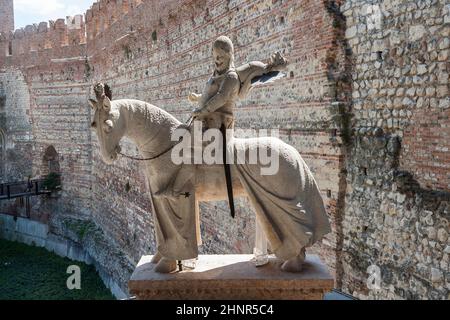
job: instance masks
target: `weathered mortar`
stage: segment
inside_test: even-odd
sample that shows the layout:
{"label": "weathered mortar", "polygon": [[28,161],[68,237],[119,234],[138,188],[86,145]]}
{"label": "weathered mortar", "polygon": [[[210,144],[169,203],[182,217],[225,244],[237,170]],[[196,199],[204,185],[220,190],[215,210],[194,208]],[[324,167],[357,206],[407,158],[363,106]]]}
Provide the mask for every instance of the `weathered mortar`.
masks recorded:
{"label": "weathered mortar", "polygon": [[[341,60],[342,51],[335,50],[336,28],[333,24],[333,14],[325,7],[328,2],[304,1],[175,1],[168,2],[146,1],[127,8],[113,6],[101,1],[87,13],[87,45],[93,79],[107,82],[113,89],[114,98],[136,97],[161,107],[183,120],[187,120],[191,106],[186,98],[190,91],[201,91],[212,70],[211,45],[218,35],[225,34],[231,37],[236,46],[236,64],[268,58],[271,52],[281,50],[291,62],[287,79],[253,92],[236,110],[237,128],[283,128],[281,138],[297,147],[313,171],[323,192],[334,225],[339,188],[341,155],[339,108],[336,104],[335,88],[337,80],[329,77],[329,60]],[[125,209],[138,206],[143,213],[149,210],[145,184],[138,164],[122,159],[112,168],[94,160],[93,174],[100,183],[94,185],[94,197],[101,208],[96,216],[102,226],[136,257],[147,251],[154,241],[149,231],[151,218],[147,216],[139,218],[138,210]],[[246,201],[239,203],[240,218],[235,221],[230,220],[226,203],[204,204],[202,214],[204,237],[203,252],[213,253],[234,252],[250,253],[252,249],[254,216]],[[334,269],[336,257],[335,250],[338,236],[331,234],[319,250]],[[128,182],[139,196],[135,197],[131,206],[127,199],[122,198],[124,187]],[[127,153],[135,152],[134,148],[126,143]],[[94,146],[94,159],[98,159],[97,148]],[[343,70],[337,69],[336,76]]]}
{"label": "weathered mortar", "polygon": [[[3,138],[0,155],[0,182],[14,181],[18,180],[20,181],[25,180],[32,175],[32,143],[33,139],[32,126],[32,121],[29,115],[30,99],[30,93],[26,82],[23,73],[18,70],[10,70],[0,74],[0,99],[2,100],[0,106],[0,130]],[[24,203],[17,200],[13,201],[4,201],[0,203],[0,211],[4,212],[7,211],[12,213],[24,211]]]}
{"label": "weathered mortar", "polygon": [[[86,14],[87,40],[83,38],[83,22],[71,27],[59,20],[49,25],[43,23],[3,36],[0,46],[5,50],[11,40],[13,55],[0,60],[2,68],[24,70],[31,94],[30,110],[33,120],[33,174],[39,174],[42,167],[42,158],[48,146],[53,145],[59,155],[63,186],[60,198],[38,202],[36,208],[52,213],[50,221],[56,225],[67,216],[93,220],[124,253],[137,263],[140,256],[154,251],[151,210],[146,183],[140,164],[121,159],[113,166],[107,166],[100,159],[95,135],[90,136],[86,99],[89,94],[88,84],[100,80],[110,83],[115,98],[132,97],[148,101],[186,120],[192,106],[185,100],[190,91],[200,91],[212,70],[211,43],[220,34],[228,34],[236,45],[236,62],[243,63],[252,60],[267,59],[271,52],[281,49],[291,62],[286,80],[254,91],[237,109],[238,127],[281,128],[281,138],[297,147],[315,174],[321,188],[336,231],[336,199],[342,191],[339,187],[341,160],[339,112],[336,102],[336,80],[329,77],[330,61],[338,61],[341,54],[335,50],[336,27],[332,23],[334,14],[327,8],[328,2],[298,1],[204,1],[122,1],[120,5],[100,0]],[[239,201],[240,217],[234,222],[228,217],[226,202],[202,205],[204,245],[200,251],[210,253],[249,253],[252,249],[254,217],[248,203]],[[332,233],[319,250],[334,269],[338,236]],[[125,140],[124,151],[131,154],[136,152],[135,147]]]}
{"label": "weathered mortar", "polygon": [[[0,128],[8,121],[31,137],[21,148],[10,148],[24,163],[8,161],[13,178],[43,171],[43,155],[51,144],[58,153],[64,188],[59,198],[36,201],[35,211],[48,213],[53,231],[75,239],[62,222],[69,218],[92,221],[101,229],[105,240],[85,244],[97,259],[125,287],[126,277],[141,255],[154,252],[155,243],[147,183],[142,173],[142,164],[121,158],[112,166],[105,165],[100,158],[96,136],[89,131],[91,113],[86,102],[95,81],[104,81],[112,86],[114,99],[129,97],[144,100],[163,108],[185,121],[192,107],[186,99],[189,92],[201,90],[212,70],[211,44],[218,35],[227,34],[236,43],[236,64],[267,58],[272,51],[282,50],[291,62],[287,79],[254,91],[236,110],[237,126],[243,128],[279,128],[282,139],[297,148],[313,171],[322,191],[333,226],[333,232],[316,249],[336,273],[338,287],[363,298],[447,298],[449,287],[448,193],[449,189],[448,126],[448,28],[450,9],[440,1],[327,1],[238,0],[224,1],[108,1],[101,0],[86,13],[86,25],[80,19],[31,26],[13,33],[0,35],[0,77],[6,95],[5,108],[14,112],[0,114]],[[254,217],[246,201],[238,201],[237,220],[230,220],[226,202],[202,204],[203,253],[248,253],[252,250]],[[383,289],[378,291],[367,290],[367,267],[373,264],[381,268]],[[127,140],[122,147],[127,154],[136,154],[136,148]],[[383,15],[381,29],[377,24],[377,3]],[[11,41],[13,56],[4,56]]]}
{"label": "weathered mortar", "polygon": [[[352,74],[353,84],[354,141],[347,159],[348,185],[345,214],[343,224],[344,243],[343,248],[344,290],[363,298],[448,299],[450,286],[449,259],[450,250],[448,205],[449,197],[449,162],[448,144],[449,130],[448,101],[449,67],[448,61],[449,45],[449,7],[442,1],[346,1],[342,9],[346,17],[347,25],[346,34],[354,62]],[[367,270],[372,265],[380,267],[381,290],[369,290],[366,282],[369,277]]]}
{"label": "weathered mortar", "polygon": [[0,0],[0,13],[1,21],[2,21],[0,25],[0,33],[5,33],[7,34],[15,29],[14,26],[14,11],[13,0]]}

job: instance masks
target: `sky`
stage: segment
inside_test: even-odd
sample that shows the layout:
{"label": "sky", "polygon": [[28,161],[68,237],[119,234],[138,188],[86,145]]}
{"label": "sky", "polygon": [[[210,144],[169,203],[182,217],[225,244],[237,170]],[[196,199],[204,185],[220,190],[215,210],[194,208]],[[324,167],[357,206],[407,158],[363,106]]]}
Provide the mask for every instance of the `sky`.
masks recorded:
{"label": "sky", "polygon": [[78,14],[84,14],[96,0],[14,0],[15,22],[15,29],[36,23],[37,24],[44,21],[55,20],[62,18],[66,19],[66,16],[72,16]]}

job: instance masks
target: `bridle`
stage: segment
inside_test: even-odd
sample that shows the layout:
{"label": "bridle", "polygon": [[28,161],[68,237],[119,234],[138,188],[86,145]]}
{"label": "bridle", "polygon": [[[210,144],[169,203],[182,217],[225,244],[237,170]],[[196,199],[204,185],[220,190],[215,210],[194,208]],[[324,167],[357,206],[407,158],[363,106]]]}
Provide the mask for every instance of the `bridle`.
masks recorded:
{"label": "bridle", "polygon": [[[121,152],[118,152],[116,153],[126,158],[137,161],[150,161],[155,160],[159,158],[173,149],[178,143],[176,143],[166,150],[156,156],[148,158],[139,158],[131,156],[126,155]],[[196,117],[190,117],[187,122],[188,126],[190,126],[195,118]]]}
{"label": "bridle", "polygon": [[159,158],[173,149],[178,143],[173,145],[169,148],[156,156],[148,158],[139,158],[131,156],[124,154],[122,152],[118,152],[116,153],[126,158],[137,161],[148,161],[155,160]]}

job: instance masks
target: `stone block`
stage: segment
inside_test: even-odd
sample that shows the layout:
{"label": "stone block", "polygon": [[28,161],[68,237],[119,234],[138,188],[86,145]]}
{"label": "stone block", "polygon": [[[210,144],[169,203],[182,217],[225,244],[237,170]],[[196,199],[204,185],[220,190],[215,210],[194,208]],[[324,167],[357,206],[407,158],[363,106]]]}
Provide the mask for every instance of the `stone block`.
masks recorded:
{"label": "stone block", "polygon": [[424,37],[425,34],[427,29],[426,28],[424,25],[417,25],[415,26],[411,26],[409,30],[409,39],[412,41],[416,41]]}
{"label": "stone block", "polygon": [[11,231],[6,229],[0,229],[0,238],[10,241],[16,241],[17,239],[17,235],[15,231]]}
{"label": "stone block", "polygon": [[91,260],[89,256],[86,252],[80,245],[74,243],[70,243],[68,244],[67,253],[67,257],[72,260],[77,261],[83,262],[89,264],[90,260]]}
{"label": "stone block", "polygon": [[20,233],[16,233],[16,237],[15,241],[22,243],[23,243],[30,246],[45,247],[46,241],[45,239],[29,235]]}
{"label": "stone block", "polygon": [[53,252],[58,255],[62,257],[67,257],[68,251],[68,246],[67,242],[61,241],[62,240],[55,236],[49,236],[49,237],[46,242],[45,246],[47,250]]}
{"label": "stone block", "polygon": [[17,227],[17,224],[13,216],[7,215],[2,215],[4,214],[0,215],[0,229],[5,230],[3,231],[15,232]]}
{"label": "stone block", "polygon": [[251,261],[253,255],[204,255],[199,257],[196,269],[183,271],[170,274],[159,274],[154,271],[154,264],[150,263],[152,256],[143,256],[129,282],[129,292],[141,300],[201,300],[205,299],[212,300],[322,300],[325,294],[331,291],[334,287],[334,280],[318,256],[308,255],[302,273],[287,273],[280,270],[281,261],[271,257],[269,264],[257,269]]}
{"label": "stone block", "polygon": [[44,239],[47,237],[48,231],[48,226],[44,224],[34,221],[27,219],[22,218],[18,218],[17,221],[17,232],[27,235]]}

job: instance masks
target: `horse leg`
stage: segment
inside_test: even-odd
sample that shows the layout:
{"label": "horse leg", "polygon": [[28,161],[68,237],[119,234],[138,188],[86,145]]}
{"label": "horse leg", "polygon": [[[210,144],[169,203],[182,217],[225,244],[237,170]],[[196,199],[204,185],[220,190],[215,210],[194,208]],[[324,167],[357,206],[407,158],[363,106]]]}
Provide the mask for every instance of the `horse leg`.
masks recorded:
{"label": "horse leg", "polygon": [[195,190],[194,185],[190,184],[186,186],[186,197],[181,197],[175,201],[165,198],[157,198],[152,194],[155,222],[155,228],[157,241],[159,252],[161,257],[155,257],[153,262],[158,262],[154,268],[154,272],[167,274],[177,270],[177,260],[187,260],[198,256],[197,238],[195,216]]}
{"label": "horse leg", "polygon": [[189,197],[189,192],[183,192],[183,189],[190,180],[194,177],[195,171],[195,167],[191,166],[183,166],[176,175],[176,177],[167,185],[165,189],[154,192],[154,196],[158,198],[167,198],[174,201],[178,199],[182,195]]}
{"label": "horse leg", "polygon": [[299,255],[286,261],[282,264],[281,269],[286,272],[293,272],[291,273],[301,272],[303,267],[303,263],[305,262],[306,258],[306,252],[304,247],[300,251]]}
{"label": "horse leg", "polygon": [[152,264],[158,264],[163,257],[162,256],[158,251],[153,257],[151,261]]}
{"label": "horse leg", "polygon": [[177,270],[177,261],[175,260],[173,260],[162,257],[160,261],[157,264],[155,268],[155,272],[160,273],[165,273],[163,274],[171,273]]}
{"label": "horse leg", "polygon": [[255,265],[257,267],[263,266],[269,263],[269,260],[267,248],[267,239],[263,231],[260,221],[256,217],[256,223],[254,253],[254,257],[252,261]]}

